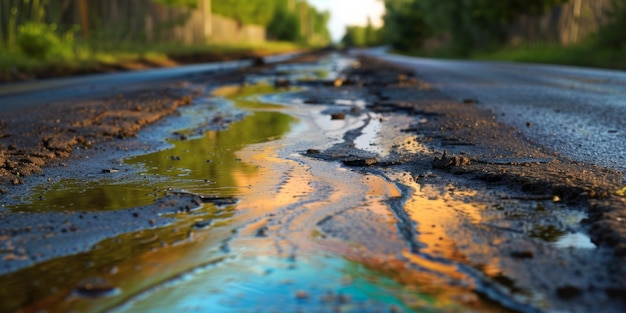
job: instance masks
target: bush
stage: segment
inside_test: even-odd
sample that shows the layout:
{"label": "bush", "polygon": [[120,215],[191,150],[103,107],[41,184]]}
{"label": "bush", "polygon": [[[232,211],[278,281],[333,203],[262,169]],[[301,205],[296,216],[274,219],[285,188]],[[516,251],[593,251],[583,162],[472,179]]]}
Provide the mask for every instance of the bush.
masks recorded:
{"label": "bush", "polygon": [[71,33],[66,34],[62,40],[56,33],[56,27],[54,24],[50,25],[41,23],[28,22],[19,27],[17,38],[17,45],[25,55],[31,58],[42,60],[53,58],[64,59],[71,57],[73,46],[73,37]]}
{"label": "bush", "polygon": [[612,0],[612,9],[607,13],[610,20],[609,23],[601,27],[598,34],[598,42],[600,46],[617,50],[621,50],[626,48],[626,3],[621,0]]}

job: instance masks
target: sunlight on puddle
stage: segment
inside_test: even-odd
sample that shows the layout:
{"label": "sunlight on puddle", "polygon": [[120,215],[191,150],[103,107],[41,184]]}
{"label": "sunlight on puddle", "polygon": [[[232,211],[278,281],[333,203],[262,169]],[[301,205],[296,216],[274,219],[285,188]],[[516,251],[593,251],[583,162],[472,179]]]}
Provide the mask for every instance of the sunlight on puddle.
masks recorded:
{"label": "sunlight on puddle", "polygon": [[[359,263],[334,256],[319,257],[314,254],[298,257],[297,262],[274,253],[275,243],[254,234],[266,221],[266,214],[278,208],[293,210],[303,198],[315,191],[308,167],[296,161],[282,159],[277,154],[281,144],[271,142],[286,136],[298,122],[295,118],[275,110],[277,105],[256,103],[255,95],[244,95],[239,105],[252,111],[244,120],[233,123],[226,131],[208,131],[201,137],[184,140],[168,140],[174,147],[159,152],[128,158],[123,162],[137,167],[140,177],[127,182],[100,178],[94,182],[62,181],[44,191],[40,206],[24,206],[23,210],[112,210],[152,203],[166,189],[182,189],[196,193],[237,197],[242,199],[236,206],[218,207],[208,203],[199,211],[175,216],[176,222],[170,226],[130,233],[100,242],[90,251],[47,261],[3,277],[5,290],[23,290],[29,298],[15,297],[15,308],[39,298],[27,307],[28,311],[46,310],[52,312],[107,310],[117,308],[123,311],[144,310],[170,312],[182,309],[203,309],[220,310],[247,309],[253,304],[264,307],[329,309],[356,312],[376,308],[382,311],[409,311],[404,302],[431,308],[438,306],[435,298],[387,277],[390,273],[369,269]],[[82,281],[89,277],[102,279],[115,287],[119,294],[108,297],[84,298],[75,292]],[[372,175],[368,197],[398,196],[400,192]],[[227,244],[239,231],[243,237],[238,245]],[[340,203],[345,195],[339,194],[328,200]],[[103,201],[102,193],[118,201]],[[50,207],[54,200],[66,206]],[[352,173],[337,167],[337,172]]]}
{"label": "sunlight on puddle", "polygon": [[[14,211],[34,212],[55,211],[89,211],[114,210],[145,205],[153,203],[156,197],[162,196],[166,190],[181,189],[193,192],[223,196],[232,196],[239,195],[247,189],[251,178],[262,174],[256,166],[242,162],[235,153],[243,148],[254,144],[278,139],[288,133],[297,120],[289,115],[274,111],[255,111],[242,120],[232,123],[225,131],[208,131],[201,137],[188,140],[167,140],[173,147],[157,152],[126,159],[124,163],[136,166],[143,177],[120,180],[107,179],[107,174],[100,174],[101,179],[88,180],[64,179],[54,184],[39,186],[33,189],[32,198],[9,208]],[[281,106],[259,102],[252,97],[275,91],[273,87],[262,85],[245,87],[225,87],[216,91],[217,95],[229,96],[238,107],[250,109],[275,109]]]}
{"label": "sunlight on puddle", "polygon": [[362,134],[354,140],[355,146],[358,149],[371,152],[376,153],[383,157],[388,154],[388,149],[380,145],[380,143],[375,139],[380,138],[379,133],[382,127],[380,119],[382,118],[377,114],[369,113],[369,123],[363,128],[361,132]]}
{"label": "sunlight on puddle", "polygon": [[[89,252],[54,259],[4,276],[4,290],[23,290],[33,299],[41,299],[31,308],[45,308],[51,311],[63,312],[73,308],[84,310],[102,309],[150,286],[161,283],[175,273],[207,264],[211,264],[224,257],[221,251],[221,242],[233,234],[227,226],[232,223],[233,207],[217,208],[211,204],[205,204],[204,208],[187,216],[177,216],[177,222],[171,226],[131,233],[101,242]],[[182,189],[203,194],[240,197],[250,192],[250,187],[266,179],[266,170],[248,162],[254,162],[254,158],[242,159],[238,152],[249,146],[278,139],[289,132],[296,119],[286,114],[274,111],[252,111],[244,120],[233,123],[226,131],[208,131],[201,137],[188,140],[170,140],[172,148],[157,152],[126,159],[125,163],[137,166],[141,177],[128,181],[120,181],[105,179],[83,182],[75,180],[64,180],[52,186],[41,186],[43,197],[24,204],[13,210],[34,211],[82,211],[113,210],[152,203],[166,189]],[[72,288],[85,278],[90,277],[105,277],[121,290],[120,297],[87,300],[70,296],[69,300],[59,302],[62,298],[72,294]],[[273,105],[255,104],[254,93],[275,91],[264,86],[228,97],[233,101],[243,96],[242,106],[266,109],[278,108]],[[213,220],[210,232],[194,226],[195,224]],[[16,308],[27,299],[16,297]]]}
{"label": "sunlight on puddle", "polygon": [[567,248],[590,249],[595,249],[596,245],[592,242],[589,236],[581,233],[575,233],[569,234],[569,233],[561,236],[555,243],[556,246],[560,248]]}
{"label": "sunlight on puddle", "polygon": [[117,312],[134,312],[141,311],[160,312],[201,311],[220,312],[263,311],[292,312],[314,310],[318,312],[328,312],[391,311],[408,311],[402,300],[415,295],[410,290],[406,290],[399,284],[359,264],[327,256],[293,262],[289,260],[271,257],[251,258],[237,262],[228,261],[221,265],[196,273],[187,279],[182,279],[175,284],[152,290],[138,300],[120,308]]}

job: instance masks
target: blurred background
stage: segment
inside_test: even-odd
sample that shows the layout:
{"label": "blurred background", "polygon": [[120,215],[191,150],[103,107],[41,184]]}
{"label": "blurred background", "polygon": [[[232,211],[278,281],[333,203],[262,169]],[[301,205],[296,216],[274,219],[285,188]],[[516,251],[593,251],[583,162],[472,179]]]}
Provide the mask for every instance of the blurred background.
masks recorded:
{"label": "blurred background", "polygon": [[431,57],[470,58],[554,63],[620,68],[626,68],[626,1],[619,0],[331,0],[40,0],[0,0],[0,81],[26,80],[35,77],[139,68],[221,60],[331,46],[342,47],[368,47],[386,45],[396,52]]}

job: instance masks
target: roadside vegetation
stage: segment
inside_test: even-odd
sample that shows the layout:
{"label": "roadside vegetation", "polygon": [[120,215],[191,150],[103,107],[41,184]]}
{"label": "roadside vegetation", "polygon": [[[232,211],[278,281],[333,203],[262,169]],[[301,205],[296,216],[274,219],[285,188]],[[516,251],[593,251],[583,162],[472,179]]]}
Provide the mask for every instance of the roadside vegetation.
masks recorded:
{"label": "roadside vegetation", "polygon": [[[607,0],[603,8],[598,1],[588,0],[527,0],[511,1],[489,0],[452,0],[448,1],[432,0],[384,0],[387,12],[384,17],[385,25],[381,31],[386,43],[399,53],[433,57],[486,59],[564,64],[626,69],[626,3],[622,0]],[[378,45],[376,41],[364,45]]]}
{"label": "roadside vegetation", "polygon": [[383,28],[374,28],[371,21],[372,20],[368,18],[366,26],[347,26],[344,36],[341,41],[342,45],[350,47],[367,47],[376,46],[380,45],[385,44],[385,33],[383,33]]}
{"label": "roadside vegetation", "polygon": [[[0,4],[0,81],[11,81],[28,79],[34,77],[56,76],[80,73],[174,65],[184,63],[223,60],[299,50],[330,44],[330,36],[326,26],[330,16],[328,12],[320,12],[303,0],[281,0],[273,1],[251,0],[137,0],[133,1],[119,0],[2,0]],[[245,38],[238,34],[232,34],[233,40],[226,40],[230,35],[225,27],[219,27],[204,36],[195,34],[191,39],[189,33],[192,28],[198,29],[203,17],[208,20],[211,28],[221,24],[210,23],[211,18],[220,18],[226,26],[237,29],[249,27],[252,31],[244,30],[240,32],[253,34]]]}

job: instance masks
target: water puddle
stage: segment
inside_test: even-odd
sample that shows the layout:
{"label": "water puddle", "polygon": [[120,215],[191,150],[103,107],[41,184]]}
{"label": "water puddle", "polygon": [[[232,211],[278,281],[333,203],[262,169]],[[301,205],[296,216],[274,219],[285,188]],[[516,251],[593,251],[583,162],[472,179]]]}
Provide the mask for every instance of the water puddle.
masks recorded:
{"label": "water puddle", "polygon": [[561,235],[556,241],[555,245],[560,248],[567,248],[588,249],[595,249],[596,245],[593,243],[588,235],[580,233],[569,233]]}
{"label": "water puddle", "polygon": [[[108,179],[106,172],[93,176],[94,180],[85,181],[73,179],[64,179],[59,182],[37,187],[33,190],[31,199],[24,199],[21,204],[9,207],[13,211],[30,212],[115,210],[146,205],[154,202],[155,198],[163,196],[167,190],[184,190],[201,194],[214,194],[220,196],[232,196],[239,195],[246,190],[252,177],[263,175],[262,171],[254,165],[243,162],[236,153],[243,148],[253,144],[280,139],[298,122],[292,116],[275,111],[260,111],[281,108],[281,106],[262,102],[253,98],[276,90],[266,85],[243,87],[238,86],[221,88],[214,93],[219,96],[236,96],[236,108],[260,110],[253,112],[243,120],[231,124],[226,130],[216,131],[208,131],[192,139],[170,139],[171,148],[160,151],[123,160],[123,164],[131,165],[138,169],[138,176],[126,177],[122,180]],[[183,134],[189,131],[181,130],[175,133]]]}
{"label": "water puddle", "polygon": [[408,311],[407,307],[402,301],[402,297],[412,294],[399,284],[357,263],[328,256],[317,259],[311,258],[295,263],[289,260],[270,258],[249,259],[244,262],[229,262],[194,273],[175,282],[163,285],[140,296],[130,304],[118,308],[115,312],[150,312],[199,311],[222,312],[259,311],[268,312],[275,311],[288,312],[307,311],[314,307],[316,311],[330,312],[339,311],[343,312]]}
{"label": "water puddle", "polygon": [[371,152],[378,154],[383,157],[387,155],[389,151],[388,147],[383,146],[379,141],[381,128],[382,128],[381,117],[376,114],[370,113],[368,115],[369,119],[368,123],[361,131],[362,134],[354,140],[355,146],[358,149]]}
{"label": "water puddle", "polygon": [[[346,99],[324,105],[306,105],[296,94],[297,89],[277,89],[264,83],[296,71],[291,78],[338,77],[335,69],[352,64],[350,59],[333,59],[325,63],[281,68],[271,76],[250,77],[244,85],[221,87],[200,101],[228,111],[231,117],[190,108],[186,113],[193,126],[177,130],[167,138],[168,148],[120,160],[120,171],[96,173],[87,180],[65,179],[34,188],[32,197],[9,209],[18,212],[90,212],[96,214],[148,205],[172,193],[234,200],[222,203],[207,201],[195,209],[165,214],[172,221],[166,225],[152,226],[101,241],[89,249],[51,259],[1,277],[0,299],[9,299],[1,307],[13,310],[60,312],[76,311],[151,312],[205,311],[218,312],[262,311],[369,312],[500,312],[513,307],[511,294],[525,298],[528,294],[514,284],[494,249],[505,242],[505,236],[482,234],[507,230],[520,219],[484,204],[476,190],[445,184],[417,182],[409,172],[394,168],[366,169],[346,169],[341,162],[315,158],[307,154],[308,149],[324,149],[351,140],[347,146],[383,157],[395,153],[429,154],[428,149],[402,130],[414,117],[398,117],[388,123],[382,115],[358,112],[366,107],[364,101]],[[549,242],[558,247],[591,248],[587,238],[564,228],[537,223],[526,229],[530,237]],[[205,129],[207,119],[226,118],[246,115],[223,129]],[[329,112],[338,108],[349,113],[342,119],[333,119]],[[489,279],[509,288],[509,293],[491,289]],[[579,217],[564,215],[561,219],[579,223]],[[422,177],[427,180],[437,176],[431,173]]]}

